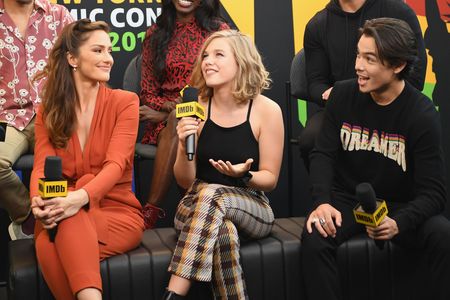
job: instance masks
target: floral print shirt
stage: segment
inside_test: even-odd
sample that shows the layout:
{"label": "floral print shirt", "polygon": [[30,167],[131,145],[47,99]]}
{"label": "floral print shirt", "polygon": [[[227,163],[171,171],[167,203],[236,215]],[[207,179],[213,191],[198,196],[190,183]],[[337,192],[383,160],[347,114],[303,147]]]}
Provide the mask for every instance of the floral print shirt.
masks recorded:
{"label": "floral print shirt", "polygon": [[60,5],[52,4],[47,0],[34,0],[34,9],[29,19],[25,37],[22,35],[4,8],[4,1],[0,0],[0,122],[5,122],[19,130],[23,130],[33,118],[37,107],[41,101],[39,95],[45,79],[32,82],[34,75],[45,67],[50,51],[63,27],[73,21],[73,19],[66,8]]}

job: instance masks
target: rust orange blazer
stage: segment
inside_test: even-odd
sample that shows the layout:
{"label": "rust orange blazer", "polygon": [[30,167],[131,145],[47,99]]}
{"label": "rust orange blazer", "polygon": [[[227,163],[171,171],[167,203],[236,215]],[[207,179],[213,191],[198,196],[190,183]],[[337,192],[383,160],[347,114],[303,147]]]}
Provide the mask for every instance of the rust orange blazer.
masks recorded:
{"label": "rust orange blazer", "polygon": [[[55,149],[50,142],[41,111],[38,111],[35,123],[35,133],[36,139],[34,165],[30,183],[30,198],[38,195],[38,179],[44,177],[44,164],[47,156],[57,155],[62,158],[63,175],[69,182],[69,190],[74,189],[75,182],[82,176],[90,173],[95,175],[94,179],[84,186],[89,196],[89,209],[93,213],[98,235],[99,242],[107,244],[109,239],[106,220],[104,216],[94,213],[104,206],[127,206],[131,209],[141,211],[141,206],[131,189],[134,151],[139,119],[139,103],[138,96],[133,93],[116,89],[112,90],[100,84],[90,131],[82,153],[80,144],[76,132],[74,132],[67,145],[66,149]],[[37,233],[42,229],[41,224],[37,222]]]}

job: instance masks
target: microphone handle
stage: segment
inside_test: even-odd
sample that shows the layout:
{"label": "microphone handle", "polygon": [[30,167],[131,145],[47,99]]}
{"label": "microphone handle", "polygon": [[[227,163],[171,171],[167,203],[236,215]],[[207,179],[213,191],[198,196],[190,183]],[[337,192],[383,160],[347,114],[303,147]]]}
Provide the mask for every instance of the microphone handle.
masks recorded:
{"label": "microphone handle", "polygon": [[195,136],[196,135],[192,134],[186,137],[186,154],[187,156],[189,161],[192,161],[194,157],[195,151]]}
{"label": "microphone handle", "polygon": [[48,229],[49,239],[51,243],[52,241],[52,244],[55,240],[57,232],[57,227],[54,227],[56,228]]}
{"label": "microphone handle", "polygon": [[[48,233],[50,242],[54,243],[56,237],[57,231],[57,227],[54,228],[46,230],[48,231]],[[47,199],[51,199],[49,198],[46,198],[43,200]]]}

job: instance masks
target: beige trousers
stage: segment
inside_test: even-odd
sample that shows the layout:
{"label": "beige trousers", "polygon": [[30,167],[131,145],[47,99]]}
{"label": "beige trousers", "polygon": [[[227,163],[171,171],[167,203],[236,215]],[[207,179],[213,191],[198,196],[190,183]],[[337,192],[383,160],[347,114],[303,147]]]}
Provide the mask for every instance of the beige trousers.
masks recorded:
{"label": "beige trousers", "polygon": [[34,150],[34,118],[22,132],[13,127],[7,125],[5,141],[0,143],[0,207],[6,210],[13,221],[17,223],[22,223],[26,218],[30,211],[30,206],[29,193],[27,189],[23,184],[20,179],[12,169],[12,165],[17,161],[20,156]]}

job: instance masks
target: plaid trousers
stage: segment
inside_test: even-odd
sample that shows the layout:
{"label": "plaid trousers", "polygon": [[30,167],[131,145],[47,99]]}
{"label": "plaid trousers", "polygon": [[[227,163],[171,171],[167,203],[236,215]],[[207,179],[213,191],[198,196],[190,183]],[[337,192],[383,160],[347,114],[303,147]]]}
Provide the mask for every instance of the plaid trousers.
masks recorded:
{"label": "plaid trousers", "polygon": [[264,193],[250,188],[233,187],[217,184],[210,184],[197,179],[180,202],[175,217],[175,228],[181,232],[169,267],[169,272],[187,279],[199,281],[211,281],[215,299],[248,299],[242,268],[239,262],[240,235],[244,238],[253,239],[262,238],[270,233],[274,220],[274,216],[268,200]]}

